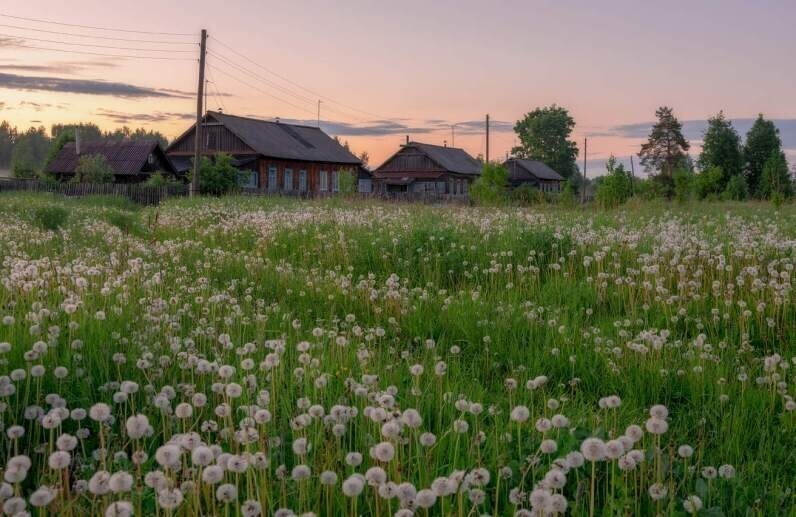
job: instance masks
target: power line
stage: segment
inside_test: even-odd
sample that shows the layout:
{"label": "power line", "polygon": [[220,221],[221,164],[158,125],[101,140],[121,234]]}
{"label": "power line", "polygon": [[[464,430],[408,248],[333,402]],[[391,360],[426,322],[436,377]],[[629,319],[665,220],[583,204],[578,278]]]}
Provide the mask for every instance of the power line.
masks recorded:
{"label": "power line", "polygon": [[237,77],[214,65],[208,64],[208,67],[249,87],[271,97],[295,108],[309,113],[314,115],[314,112],[308,109],[304,108],[264,90],[245,81]]}
{"label": "power line", "polygon": [[156,44],[183,45],[196,45],[196,42],[169,41],[161,40],[145,40],[133,38],[126,38],[98,35],[90,35],[71,32],[56,31],[15,25],[4,24],[0,24],[0,27],[37,32],[66,36],[93,39],[97,39],[119,41]]}
{"label": "power line", "polygon": [[246,56],[235,50],[235,49],[214,37],[211,38],[220,45],[241,58],[282,80],[315,96],[344,107],[378,119],[383,119],[388,120],[389,118],[351,106],[316,92],[305,87],[252,60]]}
{"label": "power line", "polygon": [[126,29],[84,25],[67,23],[41,19],[17,16],[0,13],[0,17],[10,18],[19,20],[23,20],[33,22],[73,27],[96,30],[114,31],[118,32],[144,34],[166,35],[175,36],[195,36],[190,33],[181,33],[161,32],[134,30]]}
{"label": "power line", "polygon": [[180,58],[157,56],[125,55],[94,52],[89,51],[75,50],[51,48],[18,44],[14,44],[14,48],[25,48],[58,52],[89,55],[130,59],[144,59],[157,60],[180,61],[195,61],[195,59],[187,58]]}
{"label": "power line", "polygon": [[211,70],[208,69],[208,74],[210,78],[210,82],[213,86],[214,91],[214,95],[220,107],[226,112],[226,107],[223,101],[223,97],[220,92],[217,85],[215,76],[213,75]]}
{"label": "power line", "polygon": [[0,36],[21,39],[24,41],[29,40],[41,42],[87,47],[91,47],[113,49],[120,50],[137,51],[160,52],[189,53],[193,53],[193,50],[158,49],[142,48],[127,47],[104,45],[97,44],[79,43],[70,42],[24,36],[5,34],[0,33]]}
{"label": "power line", "polygon": [[[287,87],[281,85],[258,74],[218,53],[213,51],[208,51],[208,53],[225,63],[248,75],[261,81],[265,84],[297,99],[304,102],[314,104],[318,101],[296,92]],[[327,105],[328,110],[339,114],[347,118],[354,118],[364,122],[368,122],[368,120],[356,115],[344,112]]]}
{"label": "power line", "polygon": [[235,68],[235,69],[261,81],[266,84],[282,92],[292,96],[302,101],[314,104],[315,100],[295,93],[290,90],[279,85],[265,78],[260,75],[245,68],[233,62],[226,59],[222,56],[212,51],[208,50],[208,54],[218,59],[222,62],[230,66]]}

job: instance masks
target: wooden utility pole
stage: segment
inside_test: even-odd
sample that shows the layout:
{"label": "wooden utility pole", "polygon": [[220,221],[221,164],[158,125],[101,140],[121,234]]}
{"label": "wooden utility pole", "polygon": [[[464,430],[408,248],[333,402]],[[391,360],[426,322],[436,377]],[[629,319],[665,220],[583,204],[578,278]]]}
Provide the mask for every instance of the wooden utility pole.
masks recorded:
{"label": "wooden utility pole", "polygon": [[587,138],[584,138],[584,153],[583,176],[583,185],[581,191],[581,200],[582,204],[585,204],[586,198],[587,176]]}
{"label": "wooden utility pole", "polygon": [[490,128],[490,118],[489,114],[486,114],[485,124],[486,134],[486,143],[485,150],[486,148],[485,157],[485,162],[489,164],[490,150],[490,134],[489,136]]}
{"label": "wooden utility pole", "polygon": [[198,90],[197,95],[197,108],[195,130],[195,141],[193,171],[189,193],[192,198],[198,194],[200,157],[200,146],[202,142],[203,94],[204,96],[206,45],[207,33],[206,29],[201,29],[200,49]]}
{"label": "wooden utility pole", "polygon": [[634,196],[635,194],[635,179],[634,164],[634,160],[633,155],[630,156],[631,170],[631,195]]}

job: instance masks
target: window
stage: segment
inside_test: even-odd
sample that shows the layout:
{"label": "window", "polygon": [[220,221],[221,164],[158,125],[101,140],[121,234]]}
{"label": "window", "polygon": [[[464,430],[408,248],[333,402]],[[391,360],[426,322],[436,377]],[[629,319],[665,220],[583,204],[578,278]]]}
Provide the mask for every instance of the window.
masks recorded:
{"label": "window", "polygon": [[150,165],[154,165],[155,163],[155,157],[153,154],[149,154],[147,160],[148,164]]}
{"label": "window", "polygon": [[206,134],[206,143],[205,148],[208,150],[213,150],[217,148],[217,133],[214,131],[208,131]]}
{"label": "window", "polygon": [[249,170],[244,170],[238,172],[238,184],[241,188],[252,189],[257,189],[257,172]]}
{"label": "window", "polygon": [[371,179],[359,179],[358,182],[358,192],[363,193],[371,193],[372,191],[372,184]]}
{"label": "window", "polygon": [[284,174],[284,190],[287,191],[293,190],[293,173],[292,169],[285,169]]}
{"label": "window", "polygon": [[336,171],[332,171],[332,191],[334,192],[338,192],[339,190],[339,175],[338,171],[334,170]]}
{"label": "window", "polygon": [[267,187],[269,191],[277,191],[277,166],[271,165],[268,169],[268,178]]}
{"label": "window", "polygon": [[305,170],[300,170],[299,173],[299,191],[302,192],[306,192],[307,190],[307,171]]}
{"label": "window", "polygon": [[319,190],[323,192],[329,191],[328,190],[328,175],[327,171],[323,170],[322,169],[319,173]]}

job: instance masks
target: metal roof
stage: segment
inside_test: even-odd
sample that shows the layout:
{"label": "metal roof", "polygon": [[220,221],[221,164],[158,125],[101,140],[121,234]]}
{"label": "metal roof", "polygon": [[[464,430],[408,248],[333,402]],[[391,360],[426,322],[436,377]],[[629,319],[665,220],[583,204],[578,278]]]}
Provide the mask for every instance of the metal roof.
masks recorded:
{"label": "metal roof", "polygon": [[[81,142],[80,156],[97,155],[103,156],[115,175],[134,175],[141,174],[147,163],[149,156],[154,153],[158,156],[160,162],[168,168],[168,172],[176,172],[174,167],[164,153],[157,140],[101,140]],[[74,173],[79,161],[74,142],[69,142],[60,150],[56,156],[46,167],[46,172],[53,173],[70,174]]]}
{"label": "metal roof", "polygon": [[[523,171],[527,174],[534,176],[538,179],[545,180],[565,181],[565,178],[563,177],[554,170],[544,163],[537,160],[533,160],[512,158],[503,163],[509,170],[510,177],[513,179],[523,179],[521,174]],[[517,170],[509,165],[514,162],[520,170]]]}
{"label": "metal roof", "polygon": [[315,127],[282,123],[231,115],[219,112],[209,112],[207,116],[220,122],[258,153],[266,157],[293,160],[360,165],[361,161],[349,151],[320,129]]}

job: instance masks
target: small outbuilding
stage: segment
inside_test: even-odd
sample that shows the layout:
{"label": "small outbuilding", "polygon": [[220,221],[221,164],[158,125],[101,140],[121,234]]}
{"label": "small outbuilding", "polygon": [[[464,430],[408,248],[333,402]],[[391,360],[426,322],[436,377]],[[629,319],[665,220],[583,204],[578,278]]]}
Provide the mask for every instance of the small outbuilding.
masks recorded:
{"label": "small outbuilding", "polygon": [[46,167],[45,171],[61,181],[67,181],[74,177],[76,169],[81,157],[86,156],[98,155],[103,157],[113,173],[115,183],[137,183],[145,181],[153,174],[157,172],[162,172],[168,175],[176,176],[177,172],[174,166],[168,158],[158,141],[150,139],[134,140],[125,139],[123,140],[101,140],[82,142],[69,142],[58,152],[56,156]]}
{"label": "small outbuilding", "polygon": [[390,193],[394,192],[415,193],[428,193],[454,195],[466,195],[470,185],[480,175],[482,164],[462,149],[416,142],[407,142],[402,148],[373,171],[373,183],[375,192]]}
{"label": "small outbuilding", "polygon": [[541,161],[515,158],[510,158],[502,164],[507,169],[509,186],[515,188],[524,185],[529,185],[543,192],[560,192],[566,179],[550,167]]}

